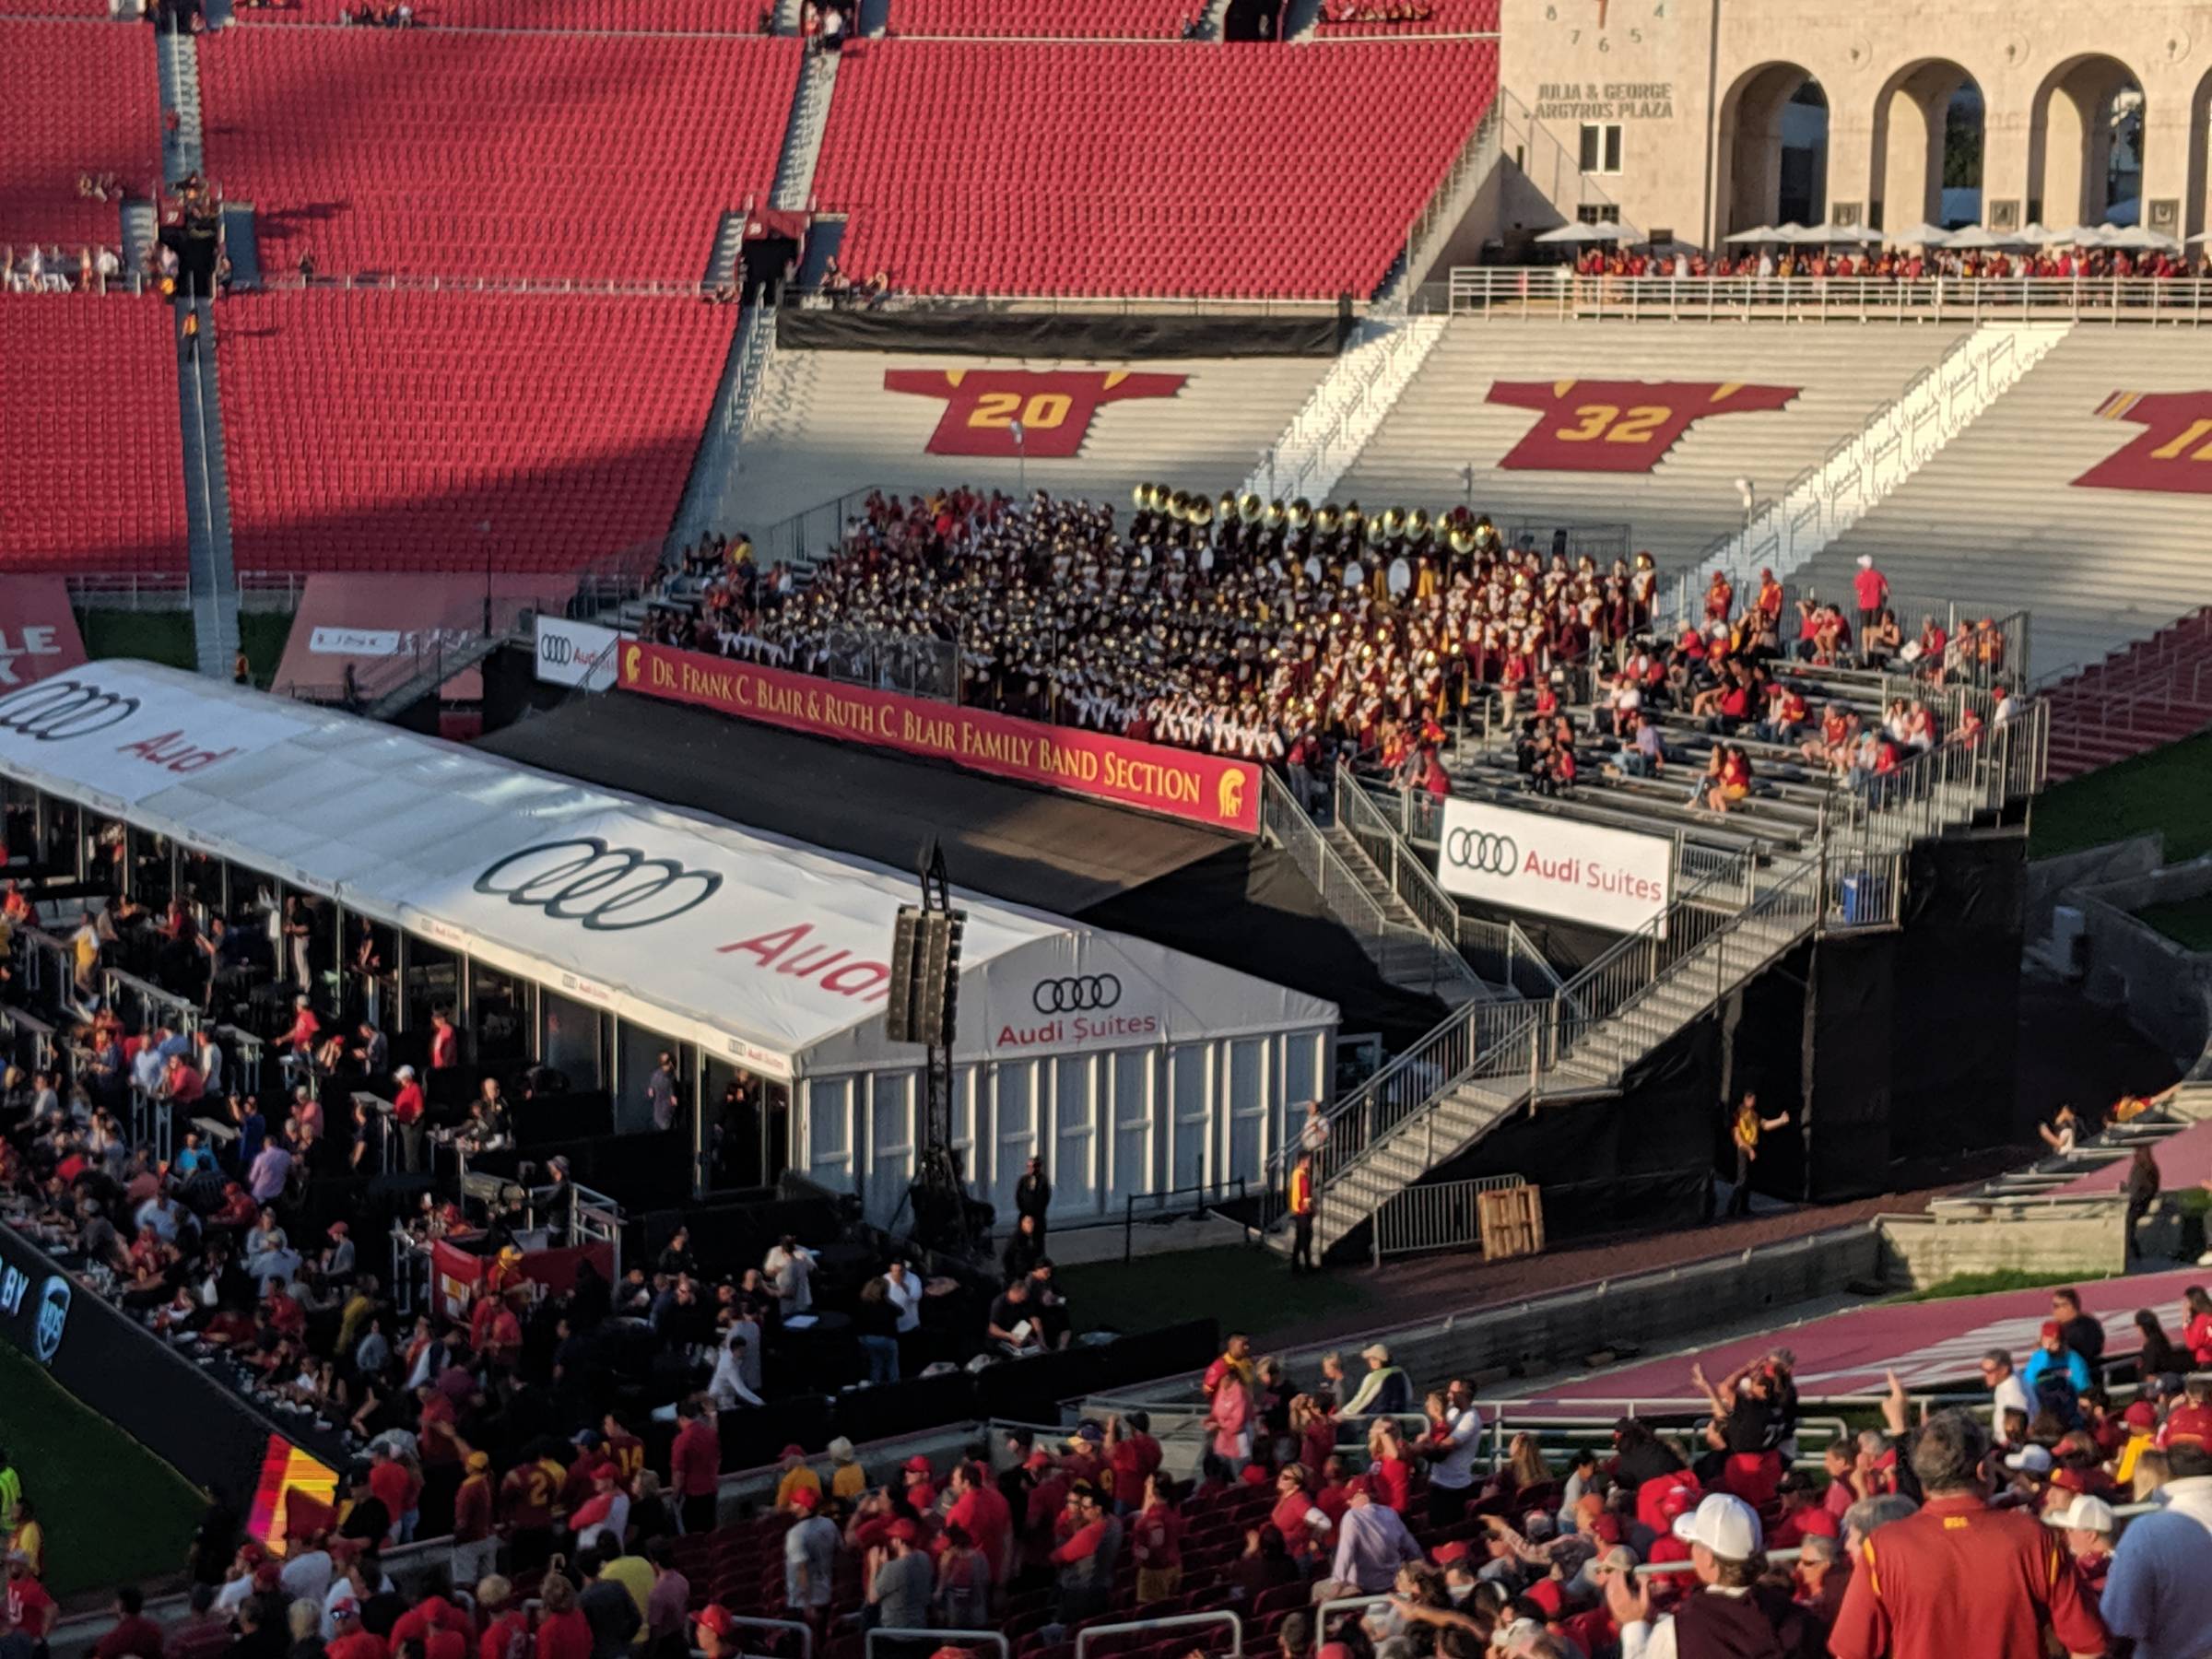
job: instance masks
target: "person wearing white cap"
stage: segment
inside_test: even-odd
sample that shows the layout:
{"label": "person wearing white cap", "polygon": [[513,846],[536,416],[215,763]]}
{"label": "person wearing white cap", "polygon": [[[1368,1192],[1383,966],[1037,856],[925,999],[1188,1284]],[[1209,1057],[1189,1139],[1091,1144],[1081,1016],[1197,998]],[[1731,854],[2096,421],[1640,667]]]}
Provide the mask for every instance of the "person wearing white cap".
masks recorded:
{"label": "person wearing white cap", "polygon": [[1653,1622],[1649,1584],[1625,1573],[1606,1575],[1607,1605],[1621,1630],[1621,1659],[1703,1659],[1714,1655],[1758,1653],[1810,1659],[1826,1653],[1826,1633],[1819,1620],[1796,1605],[1786,1591],[1759,1583],[1765,1567],[1762,1532],[1758,1513],[1741,1500],[1726,1493],[1707,1494],[1695,1511],[1675,1518],[1675,1536],[1688,1544],[1700,1592],[1683,1596],[1673,1614]]}
{"label": "person wearing white cap", "polygon": [[394,1074],[398,1085],[393,1106],[393,1121],[398,1127],[401,1138],[403,1169],[411,1173],[421,1171],[424,1134],[423,1123],[427,1111],[427,1101],[413,1065],[401,1065]]}
{"label": "person wearing white cap", "polygon": [[2085,1493],[2076,1495],[2065,1510],[2050,1518],[2065,1530],[2067,1547],[2087,1587],[2100,1594],[2111,1566],[2115,1517],[2110,1503],[2099,1497]]}

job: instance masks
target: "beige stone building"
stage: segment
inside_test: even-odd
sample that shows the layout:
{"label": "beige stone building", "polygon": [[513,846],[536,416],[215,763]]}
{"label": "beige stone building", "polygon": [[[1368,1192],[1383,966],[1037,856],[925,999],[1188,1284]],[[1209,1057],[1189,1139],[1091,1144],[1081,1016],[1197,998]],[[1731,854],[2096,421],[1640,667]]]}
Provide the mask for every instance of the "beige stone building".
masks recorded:
{"label": "beige stone building", "polygon": [[1497,198],[1492,230],[1509,242],[1566,217],[1614,217],[1707,247],[1751,225],[1826,220],[1896,229],[1922,220],[2003,227],[2135,221],[2179,237],[2206,229],[2207,106],[2212,103],[2212,5],[1944,6],[1877,0],[1847,6],[1787,6],[1753,0],[1504,0],[1500,26],[1504,153],[1519,161],[1527,183]]}

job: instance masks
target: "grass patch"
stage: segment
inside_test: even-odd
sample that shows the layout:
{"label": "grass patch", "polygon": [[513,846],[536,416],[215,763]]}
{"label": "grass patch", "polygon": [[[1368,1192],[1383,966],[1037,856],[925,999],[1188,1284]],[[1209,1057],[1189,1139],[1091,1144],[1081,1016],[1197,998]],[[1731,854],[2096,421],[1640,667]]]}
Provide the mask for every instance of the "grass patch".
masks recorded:
{"label": "grass patch", "polygon": [[78,611],[77,619],[88,658],[137,658],[189,670],[196,669],[195,637],[188,611],[95,610]]}
{"label": "grass patch", "polygon": [[2055,786],[2033,805],[2029,854],[2034,859],[2076,852],[2151,830],[2163,831],[2168,862],[2183,862],[2212,849],[2212,791],[2206,788],[2206,779],[2212,774],[2212,733],[2206,733]]}
{"label": "grass patch", "polygon": [[2011,1269],[1956,1274],[1926,1288],[1894,1299],[1905,1302],[1925,1302],[2007,1291],[2059,1286],[2098,1280],[2108,1276],[2100,1269],[2087,1268],[2066,1273],[2040,1273]]}
{"label": "grass patch", "polygon": [[240,645],[249,659],[255,686],[269,687],[280,663],[293,620],[292,613],[272,612],[241,612],[239,618]]}
{"label": "grass patch", "polygon": [[2194,899],[2148,907],[2135,912],[2139,919],[2178,943],[2194,951],[2212,951],[2212,894]]}
{"label": "grass patch", "polygon": [[0,1434],[43,1527],[49,1571],[45,1586],[59,1598],[179,1572],[206,1499],[170,1466],[61,1388],[43,1370],[13,1348],[0,1347]]}
{"label": "grass patch", "polygon": [[1064,1288],[1077,1331],[1108,1328],[1134,1334],[1210,1315],[1220,1322],[1223,1335],[1238,1329],[1251,1335],[1255,1349],[1265,1349],[1270,1341],[1324,1314],[1359,1304],[1364,1299],[1351,1273],[1291,1277],[1287,1258],[1259,1247],[1231,1245],[1137,1257],[1126,1265],[1117,1260],[1056,1268],[1055,1278]]}

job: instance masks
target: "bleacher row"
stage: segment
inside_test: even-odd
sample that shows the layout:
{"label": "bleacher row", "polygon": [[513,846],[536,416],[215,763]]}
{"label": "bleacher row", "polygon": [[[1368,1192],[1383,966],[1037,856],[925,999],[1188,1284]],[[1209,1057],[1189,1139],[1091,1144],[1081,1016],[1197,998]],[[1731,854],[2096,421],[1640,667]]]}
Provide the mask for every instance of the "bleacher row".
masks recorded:
{"label": "bleacher row", "polygon": [[[1265,1522],[1279,1495],[1272,1483],[1196,1490],[1182,1506],[1182,1591],[1173,1597],[1140,1605],[1135,1598],[1135,1562],[1125,1543],[1118,1559],[1111,1609],[1065,1629],[1060,1640],[1047,1643],[1042,1633],[1053,1621],[1055,1592],[1049,1586],[992,1595],[993,1625],[1006,1636],[1017,1659],[1074,1659],[1076,1635],[1088,1629],[1221,1610],[1233,1610],[1242,1622],[1242,1651],[1250,1655],[1272,1653],[1283,1620],[1312,1603],[1311,1586],[1303,1582],[1265,1591],[1250,1604],[1232,1601],[1223,1576],[1245,1548],[1247,1531]],[[693,1612],[714,1601],[748,1618],[785,1618],[782,1535],[792,1517],[770,1512],[675,1541],[677,1566],[690,1582]],[[1440,1529],[1425,1520],[1424,1482],[1418,1477],[1405,1521],[1424,1550],[1484,1535],[1487,1518],[1552,1507],[1558,1488],[1531,1488],[1512,1497],[1491,1496],[1471,1505],[1465,1520]],[[1230,1647],[1231,1629],[1226,1621],[1215,1627],[1180,1627],[1165,1640],[1148,1630],[1120,1631],[1090,1640],[1086,1651],[1103,1659],[1179,1659],[1194,1649],[1222,1654]],[[832,1611],[841,1621],[859,1613],[863,1605],[858,1556],[848,1548],[838,1555]],[[823,1659],[864,1659],[865,1636],[850,1624],[841,1624],[820,1653]]]}

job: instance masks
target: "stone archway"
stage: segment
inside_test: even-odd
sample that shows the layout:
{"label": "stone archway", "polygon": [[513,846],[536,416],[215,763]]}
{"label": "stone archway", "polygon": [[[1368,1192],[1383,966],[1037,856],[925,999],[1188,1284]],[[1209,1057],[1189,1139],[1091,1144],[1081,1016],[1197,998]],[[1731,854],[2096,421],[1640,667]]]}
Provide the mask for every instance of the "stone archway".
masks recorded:
{"label": "stone archway", "polygon": [[1826,216],[1829,125],[1827,99],[1818,80],[1803,66],[1783,61],[1759,65],[1739,77],[1724,100],[1719,149],[1724,175],[1719,192],[1723,235],[1761,224],[1818,222]]}
{"label": "stone archway", "polygon": [[2038,88],[2030,112],[2029,214],[2048,225],[2136,223],[2139,218],[2145,105],[2140,78],[2121,61],[2102,53],[2074,57],[2053,68]]}
{"label": "stone archway", "polygon": [[1982,88],[1969,70],[1948,59],[1926,59],[1906,65],[1890,77],[1877,97],[1874,112],[1871,219],[1876,225],[1900,229],[1918,221],[1954,226],[1980,222],[1983,211],[1983,173],[1985,124]]}

